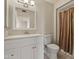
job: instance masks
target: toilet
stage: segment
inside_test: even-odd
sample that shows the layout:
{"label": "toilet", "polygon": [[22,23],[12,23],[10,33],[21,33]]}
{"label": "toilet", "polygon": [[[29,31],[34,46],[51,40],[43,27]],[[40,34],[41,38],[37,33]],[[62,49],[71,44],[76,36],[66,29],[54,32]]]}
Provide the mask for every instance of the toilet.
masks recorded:
{"label": "toilet", "polygon": [[45,46],[44,51],[45,55],[44,56],[45,58],[43,59],[57,59],[57,54],[59,50],[59,46],[58,46],[55,44],[51,44],[51,36],[45,36],[44,41]]}
{"label": "toilet", "polygon": [[47,47],[49,55],[49,59],[57,59],[57,55],[59,48],[56,44],[47,44]]}

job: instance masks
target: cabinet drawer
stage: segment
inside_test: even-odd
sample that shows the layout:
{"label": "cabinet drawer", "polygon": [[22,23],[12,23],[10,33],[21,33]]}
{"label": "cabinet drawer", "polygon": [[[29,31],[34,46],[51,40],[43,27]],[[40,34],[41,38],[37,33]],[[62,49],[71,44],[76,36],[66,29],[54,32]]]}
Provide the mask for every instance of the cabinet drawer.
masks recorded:
{"label": "cabinet drawer", "polygon": [[5,48],[6,49],[16,48],[19,47],[32,44],[36,44],[37,43],[37,39],[39,38],[34,39],[36,38],[21,38],[19,39],[15,39],[7,40],[4,42]]}

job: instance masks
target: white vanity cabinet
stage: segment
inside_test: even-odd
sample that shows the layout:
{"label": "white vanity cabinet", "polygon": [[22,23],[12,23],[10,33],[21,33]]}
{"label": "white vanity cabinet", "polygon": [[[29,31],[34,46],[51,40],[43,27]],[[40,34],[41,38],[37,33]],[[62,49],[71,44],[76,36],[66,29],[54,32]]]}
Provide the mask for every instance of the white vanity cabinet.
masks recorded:
{"label": "white vanity cabinet", "polygon": [[4,55],[5,53],[4,58],[7,59],[43,59],[43,39],[42,41],[41,37],[33,37],[29,38],[21,38],[15,39],[11,39],[7,40],[9,39],[5,40],[5,50],[4,53],[5,51]]}

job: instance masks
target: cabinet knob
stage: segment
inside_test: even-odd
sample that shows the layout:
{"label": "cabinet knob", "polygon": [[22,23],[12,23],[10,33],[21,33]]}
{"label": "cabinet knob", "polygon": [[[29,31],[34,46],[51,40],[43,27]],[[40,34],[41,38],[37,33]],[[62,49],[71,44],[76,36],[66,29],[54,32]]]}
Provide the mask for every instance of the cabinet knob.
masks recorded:
{"label": "cabinet knob", "polygon": [[32,47],[34,49],[37,47]]}
{"label": "cabinet knob", "polygon": [[14,56],[14,54],[11,54],[11,56]]}

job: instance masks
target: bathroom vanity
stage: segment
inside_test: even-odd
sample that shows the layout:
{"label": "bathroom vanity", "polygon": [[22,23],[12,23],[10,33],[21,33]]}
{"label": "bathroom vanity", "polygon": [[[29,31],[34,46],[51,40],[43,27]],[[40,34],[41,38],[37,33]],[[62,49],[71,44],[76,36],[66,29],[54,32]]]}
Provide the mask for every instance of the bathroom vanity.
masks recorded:
{"label": "bathroom vanity", "polygon": [[44,44],[43,46],[43,40],[41,35],[37,34],[30,34],[28,35],[19,35],[13,36],[5,37],[5,45],[4,43],[5,47],[5,54],[4,52],[5,56],[4,54],[4,59],[43,59],[43,55],[44,51],[43,52],[44,46],[43,48]]}

